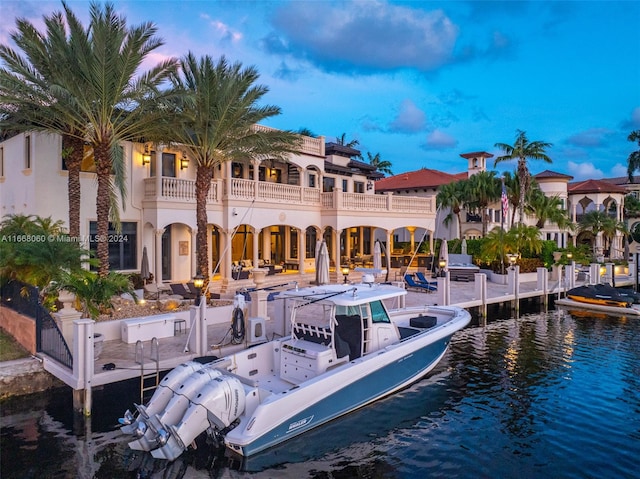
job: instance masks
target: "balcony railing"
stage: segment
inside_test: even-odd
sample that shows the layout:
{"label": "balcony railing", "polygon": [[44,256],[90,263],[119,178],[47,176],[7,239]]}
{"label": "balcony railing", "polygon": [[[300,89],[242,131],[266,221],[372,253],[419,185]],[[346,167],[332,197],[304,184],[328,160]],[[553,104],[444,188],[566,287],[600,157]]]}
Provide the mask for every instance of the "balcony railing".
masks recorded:
{"label": "balcony railing", "polygon": [[[322,194],[319,189],[278,183],[233,178],[227,181],[219,179],[212,180],[207,202],[209,204],[220,204],[223,198],[220,192],[224,191],[226,199],[253,201],[260,203],[270,203],[308,205],[312,207],[321,207],[327,210],[380,211],[390,211],[405,213],[435,214],[434,197],[413,197],[393,195],[376,195],[360,193],[327,192]],[[195,203],[195,181],[191,180],[163,177],[160,182],[161,188],[160,195],[157,191],[157,178],[148,178],[144,180],[145,201],[166,201],[180,203]]]}

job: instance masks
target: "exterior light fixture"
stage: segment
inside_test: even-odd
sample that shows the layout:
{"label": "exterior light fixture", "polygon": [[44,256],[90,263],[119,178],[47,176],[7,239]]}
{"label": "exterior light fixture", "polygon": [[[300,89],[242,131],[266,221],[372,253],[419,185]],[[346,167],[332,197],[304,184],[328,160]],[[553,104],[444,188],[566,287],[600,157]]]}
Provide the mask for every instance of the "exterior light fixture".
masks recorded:
{"label": "exterior light fixture", "polygon": [[185,151],[183,151],[182,154],[182,156],[180,160],[180,169],[182,170],[188,168],[189,164],[189,160],[187,156]]}
{"label": "exterior light fixture", "polygon": [[369,191],[373,189],[373,183],[372,181],[368,181],[366,187],[367,191]]}
{"label": "exterior light fixture", "polygon": [[516,263],[518,256],[519,255],[511,253],[507,255],[509,261],[510,267],[514,267]]}
{"label": "exterior light fixture", "polygon": [[345,284],[348,283],[348,278],[350,271],[350,269],[348,265],[344,265],[343,267],[342,265],[341,271],[344,277],[344,282]]}
{"label": "exterior light fixture", "polygon": [[445,271],[447,263],[445,259],[443,258],[441,258],[438,263],[440,270],[440,276],[443,277],[445,276]]}
{"label": "exterior light fixture", "polygon": [[193,279],[193,281],[194,285],[197,290],[196,299],[196,303],[198,306],[200,302],[201,292],[204,285],[204,278],[199,272]]}
{"label": "exterior light fixture", "polygon": [[572,255],[573,256],[571,252],[567,252],[566,256],[569,261],[573,260],[572,259]]}
{"label": "exterior light fixture", "polygon": [[149,143],[145,143],[144,147],[144,151],[142,157],[142,165],[144,166],[150,163],[151,159],[151,154],[150,147]]}

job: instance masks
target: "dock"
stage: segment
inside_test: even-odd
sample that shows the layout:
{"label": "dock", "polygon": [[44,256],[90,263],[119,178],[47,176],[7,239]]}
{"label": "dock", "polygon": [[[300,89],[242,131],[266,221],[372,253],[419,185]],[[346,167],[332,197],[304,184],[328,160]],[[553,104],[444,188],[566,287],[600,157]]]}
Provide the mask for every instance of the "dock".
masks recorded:
{"label": "dock", "polygon": [[[235,345],[231,339],[232,308],[207,308],[206,313],[193,306],[190,314],[192,319],[174,330],[172,335],[164,338],[127,343],[121,338],[104,340],[100,357],[94,360],[93,351],[87,356],[89,342],[85,341],[85,346],[74,344],[74,373],[44,356],[44,368],[74,389],[74,402],[76,409],[87,414],[91,413],[90,389],[130,379],[147,377],[169,370],[186,361],[205,356],[221,357],[251,346],[250,331],[246,328],[244,340]],[[537,298],[541,305],[546,305],[550,297],[561,299],[570,287],[582,285],[584,281],[575,281],[570,285],[562,281],[547,281],[547,275],[541,271],[537,280],[513,282],[517,275],[505,285],[486,281],[486,274],[476,275],[476,281],[466,282],[451,281],[447,278],[437,278],[439,293],[408,289],[407,294],[404,298],[404,306],[438,305],[451,304],[467,309],[479,308],[480,314],[490,305],[507,305],[517,310],[521,300]],[[266,341],[282,334],[282,325],[276,325],[274,319],[278,300],[266,301],[266,308],[263,336]],[[75,321],[78,332],[75,337],[93,337],[93,327],[98,332],[102,324],[87,320]],[[616,286],[633,286],[633,278],[626,276],[615,277]],[[205,323],[191,327],[199,313],[205,316]],[[197,340],[200,346],[194,348],[193,334],[201,336]],[[397,307],[402,305],[392,304],[388,307]],[[86,351],[77,357],[78,351]]]}

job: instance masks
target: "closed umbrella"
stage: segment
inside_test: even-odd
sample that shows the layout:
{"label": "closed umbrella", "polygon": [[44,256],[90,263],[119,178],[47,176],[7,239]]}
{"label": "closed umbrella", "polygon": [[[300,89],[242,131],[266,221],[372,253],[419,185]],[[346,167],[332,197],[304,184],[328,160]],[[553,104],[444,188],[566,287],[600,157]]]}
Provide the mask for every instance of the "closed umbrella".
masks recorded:
{"label": "closed umbrella", "polygon": [[380,243],[379,241],[376,241],[374,245],[373,260],[373,266],[374,270],[382,271],[382,257]]}
{"label": "closed umbrella", "polygon": [[467,245],[466,238],[463,238],[461,246],[461,253],[465,255],[467,254]]}
{"label": "closed umbrella", "polygon": [[150,277],[149,263],[146,245],[143,249],[141,267],[141,272],[140,272],[142,279],[146,282]]}
{"label": "closed umbrella", "polygon": [[319,256],[317,259],[317,264],[318,264],[316,273],[317,277],[317,284],[321,285],[329,283],[329,256],[327,246],[325,241],[322,241],[321,247],[319,252]]}
{"label": "closed umbrella", "polygon": [[320,252],[322,244],[322,240],[317,240],[315,248],[315,270],[316,276],[315,278],[316,284],[320,284],[320,280],[319,276],[320,272]]}

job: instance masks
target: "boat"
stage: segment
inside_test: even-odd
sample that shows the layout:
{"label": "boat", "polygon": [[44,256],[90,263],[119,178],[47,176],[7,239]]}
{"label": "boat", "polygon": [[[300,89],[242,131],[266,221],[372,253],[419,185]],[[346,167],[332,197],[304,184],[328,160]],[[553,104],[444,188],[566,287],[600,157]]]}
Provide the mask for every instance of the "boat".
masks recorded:
{"label": "boat", "polygon": [[127,410],[120,420],[122,432],[131,436],[130,448],[150,452],[154,458],[176,460],[203,432],[236,455],[248,457],[282,443],[415,383],[435,367],[445,354],[453,335],[470,323],[470,314],[462,308],[449,306],[391,307],[400,303],[407,290],[390,284],[375,283],[365,276],[362,284],[334,284],[290,289],[276,294],[274,325],[282,325],[282,336],[203,364],[189,361],[172,370],[163,378],[147,405],[136,405],[137,416]]}
{"label": "boat", "polygon": [[608,306],[620,307],[624,308],[629,307],[633,304],[640,304],[640,294],[628,289],[618,289],[606,284],[597,284],[595,285],[587,285],[581,286],[568,290],[566,295],[568,298],[578,302]]}
{"label": "boat", "polygon": [[640,295],[632,290],[628,289],[618,289],[606,284],[598,284],[596,285],[587,285],[574,288],[567,291],[566,298],[556,300],[554,304],[570,309],[579,309],[591,311],[598,311],[610,314],[630,316],[640,316]]}

